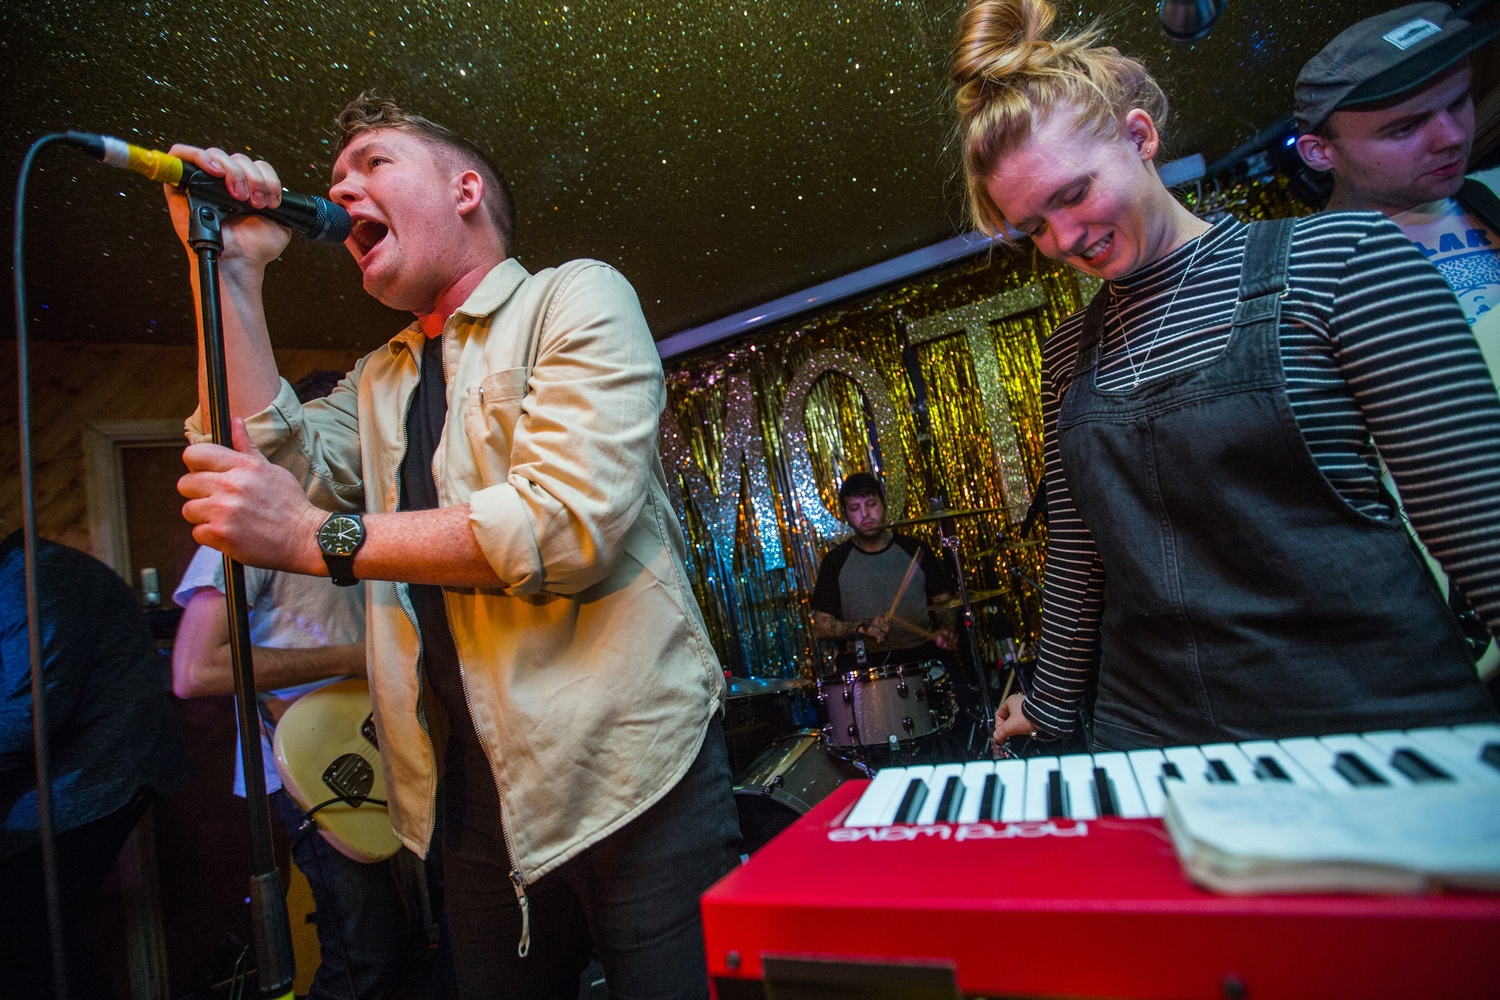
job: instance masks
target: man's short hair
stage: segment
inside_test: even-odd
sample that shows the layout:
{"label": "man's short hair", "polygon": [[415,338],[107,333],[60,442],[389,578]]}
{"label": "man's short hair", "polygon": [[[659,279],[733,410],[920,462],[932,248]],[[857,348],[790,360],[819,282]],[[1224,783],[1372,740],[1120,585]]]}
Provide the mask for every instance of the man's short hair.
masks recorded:
{"label": "man's short hair", "polygon": [[854,497],[875,497],[884,501],[885,496],[883,486],[880,480],[872,474],[865,472],[860,472],[851,475],[844,480],[839,491],[839,498],[841,507],[847,506],[847,500]]}
{"label": "man's short hair", "polygon": [[411,134],[445,150],[467,168],[477,171],[485,181],[484,206],[504,244],[507,254],[512,252],[515,224],[515,214],[510,187],[503,173],[477,145],[447,127],[403,109],[392,100],[373,91],[365,91],[345,106],[336,120],[338,135],[334,151],[335,158],[361,133],[381,129],[393,129]]}
{"label": "man's short hair", "polygon": [[295,383],[293,387],[299,401],[304,404],[328,396],[345,376],[344,372],[337,370],[314,370],[305,375]]}

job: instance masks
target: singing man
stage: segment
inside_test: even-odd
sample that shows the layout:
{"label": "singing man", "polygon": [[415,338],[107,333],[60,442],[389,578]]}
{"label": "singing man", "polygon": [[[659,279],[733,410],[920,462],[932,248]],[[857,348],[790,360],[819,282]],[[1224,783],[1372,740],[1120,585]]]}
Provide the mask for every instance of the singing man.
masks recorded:
{"label": "singing man", "polygon": [[[679,998],[708,996],[697,896],[735,863],[738,829],[719,719],[723,676],[686,577],[681,539],[658,454],[658,419],[666,398],[661,364],[632,286],[609,265],[584,259],[531,274],[512,255],[515,213],[503,175],[477,147],[448,129],[367,92],[342,110],[330,197],[353,216],[348,247],[372,296],[416,321],[361,360],[329,397],[303,406],[276,370],[260,292],[264,270],[288,242],[287,230],[253,215],[226,223],[221,278],[234,448],[206,444],[200,412],[188,420],[184,511],[197,539],[253,566],[331,577],[336,585],[366,580],[369,677],[394,830],[411,850],[440,859],[445,887],[445,925],[462,997],[573,996],[592,946],[615,996]],[[276,205],[282,188],[271,165],[236,154],[177,146],[171,152],[222,178],[231,194],[255,206]],[[167,195],[179,236],[185,235],[187,202],[170,187]]]}

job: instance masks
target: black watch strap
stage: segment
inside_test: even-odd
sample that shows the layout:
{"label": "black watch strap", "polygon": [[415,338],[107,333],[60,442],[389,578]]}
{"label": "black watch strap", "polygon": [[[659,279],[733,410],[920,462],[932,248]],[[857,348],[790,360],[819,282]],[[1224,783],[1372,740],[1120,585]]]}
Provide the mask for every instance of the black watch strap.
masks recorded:
{"label": "black watch strap", "polygon": [[318,531],[317,539],[321,553],[334,584],[340,586],[352,586],[359,582],[353,567],[354,557],[365,541],[364,523],[358,514],[344,513],[334,513],[328,517]]}

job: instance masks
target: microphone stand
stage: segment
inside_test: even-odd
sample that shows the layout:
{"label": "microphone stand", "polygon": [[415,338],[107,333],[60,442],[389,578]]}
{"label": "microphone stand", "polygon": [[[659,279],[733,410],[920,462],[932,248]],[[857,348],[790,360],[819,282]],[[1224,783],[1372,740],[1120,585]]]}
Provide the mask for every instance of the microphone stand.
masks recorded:
{"label": "microphone stand", "polygon": [[[249,626],[247,594],[243,565],[225,555],[224,562],[229,635],[252,856],[250,893],[252,925],[260,997],[270,1000],[292,1000],[295,967],[285,897],[276,869],[265,780]],[[213,442],[232,448],[224,337],[218,279],[218,258],[223,249],[222,225],[227,213],[189,190],[189,219],[188,242],[196,254],[201,300],[202,347],[207,381],[207,419]]]}

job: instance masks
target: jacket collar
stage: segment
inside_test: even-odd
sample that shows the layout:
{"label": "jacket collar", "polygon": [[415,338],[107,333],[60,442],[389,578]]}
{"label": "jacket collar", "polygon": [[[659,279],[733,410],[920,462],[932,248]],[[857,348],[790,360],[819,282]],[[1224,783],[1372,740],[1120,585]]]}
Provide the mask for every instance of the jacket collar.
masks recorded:
{"label": "jacket collar", "polygon": [[[499,309],[530,274],[515,258],[507,258],[489,272],[455,313],[474,319],[484,318]],[[389,342],[388,346],[393,356],[405,348],[417,352],[426,337],[420,326],[414,322]]]}

